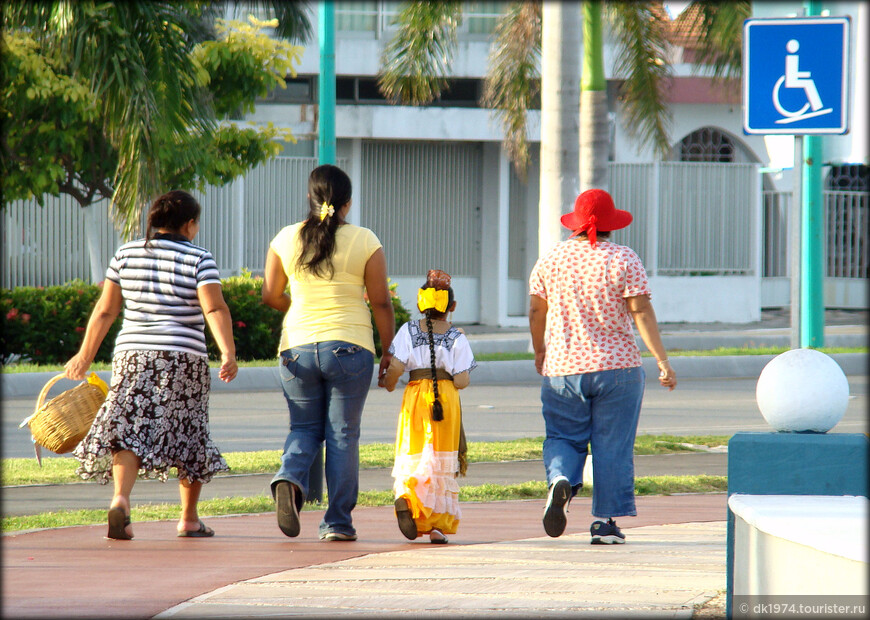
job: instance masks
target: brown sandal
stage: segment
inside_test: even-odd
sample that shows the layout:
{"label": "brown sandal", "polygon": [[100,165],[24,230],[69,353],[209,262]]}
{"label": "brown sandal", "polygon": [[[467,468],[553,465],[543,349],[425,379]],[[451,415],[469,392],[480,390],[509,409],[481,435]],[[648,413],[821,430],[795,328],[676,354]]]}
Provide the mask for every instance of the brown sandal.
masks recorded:
{"label": "brown sandal", "polygon": [[108,531],[107,538],[119,540],[131,540],[133,537],[126,532],[126,527],[131,524],[130,516],[126,514],[123,508],[119,507],[115,507],[108,510]]}

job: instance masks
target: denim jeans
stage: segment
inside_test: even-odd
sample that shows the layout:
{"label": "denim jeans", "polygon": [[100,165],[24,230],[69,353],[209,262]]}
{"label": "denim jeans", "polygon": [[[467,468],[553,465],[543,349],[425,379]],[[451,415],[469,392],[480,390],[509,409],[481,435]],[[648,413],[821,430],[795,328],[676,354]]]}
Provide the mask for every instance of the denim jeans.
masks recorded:
{"label": "denim jeans", "polygon": [[590,443],[593,455],[593,490],[592,515],[601,518],[635,515],[633,450],[644,388],[645,373],[642,367],[633,367],[566,376],[544,377],[541,390],[542,410],[545,422],[546,436],[543,446],[543,456],[548,485],[558,476],[565,476],[576,492],[582,487],[583,471]]}
{"label": "denim jeans", "polygon": [[319,527],[320,535],[331,531],[355,535],[351,514],[358,498],[359,446],[361,416],[372,378],[374,358],[373,353],[358,345],[339,341],[328,341],[298,346],[282,351],[280,357],[280,372],[284,394],[289,407],[290,429],[284,445],[281,468],[271,482],[272,494],[278,481],[290,481],[306,495],[309,487],[309,470],[322,444],[326,445],[325,472],[329,504]]}

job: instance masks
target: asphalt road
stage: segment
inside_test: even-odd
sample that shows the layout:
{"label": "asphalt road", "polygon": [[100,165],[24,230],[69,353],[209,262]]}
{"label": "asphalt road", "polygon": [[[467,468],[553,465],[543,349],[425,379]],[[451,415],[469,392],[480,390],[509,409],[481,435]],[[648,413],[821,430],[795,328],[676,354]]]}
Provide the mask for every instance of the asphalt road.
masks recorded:
{"label": "asphalt road", "polygon": [[[728,435],[741,431],[771,431],[759,411],[755,399],[756,379],[683,379],[672,393],[648,380],[639,425],[640,434],[673,434],[677,435],[716,434]],[[288,414],[283,396],[277,389],[256,392],[216,391],[211,394],[210,416],[212,437],[223,452],[281,449],[288,429]],[[544,434],[543,420],[540,413],[539,384],[517,384],[470,386],[461,393],[465,429],[469,441],[488,441],[540,436]],[[401,397],[400,388],[392,393],[374,388],[369,394],[363,419],[361,443],[393,442]],[[17,429],[18,423],[33,411],[35,398],[3,400],[2,417],[2,454],[4,458],[33,456],[32,444],[26,429]],[[831,432],[867,433],[867,376],[848,376],[851,394],[846,415]]]}

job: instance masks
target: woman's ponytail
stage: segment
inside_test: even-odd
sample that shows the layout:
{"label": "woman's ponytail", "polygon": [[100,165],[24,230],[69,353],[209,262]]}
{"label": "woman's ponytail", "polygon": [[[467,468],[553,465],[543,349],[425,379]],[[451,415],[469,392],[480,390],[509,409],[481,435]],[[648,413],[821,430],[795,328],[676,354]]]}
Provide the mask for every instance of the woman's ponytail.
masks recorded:
{"label": "woman's ponytail", "polygon": [[352,188],[350,179],[344,171],[334,165],[326,164],[314,169],[309,176],[308,188],[309,202],[309,214],[300,232],[300,252],[297,266],[315,276],[329,278],[333,276],[332,257],[335,251],[336,233],[341,222],[337,212],[340,208],[351,202]]}

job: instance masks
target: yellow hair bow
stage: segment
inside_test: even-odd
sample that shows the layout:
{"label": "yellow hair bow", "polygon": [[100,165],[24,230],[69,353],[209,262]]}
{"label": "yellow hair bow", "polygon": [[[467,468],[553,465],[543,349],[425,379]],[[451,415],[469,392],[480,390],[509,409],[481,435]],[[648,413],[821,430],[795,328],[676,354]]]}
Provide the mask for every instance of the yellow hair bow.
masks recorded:
{"label": "yellow hair bow", "polygon": [[327,216],[331,216],[334,215],[335,210],[333,206],[324,201],[322,204],[320,212],[320,217],[321,221],[325,220]]}
{"label": "yellow hair bow", "polygon": [[417,302],[418,308],[422,313],[430,309],[434,309],[442,313],[446,311],[449,300],[449,294],[447,290],[439,290],[432,288],[422,288],[418,290],[418,297]]}

